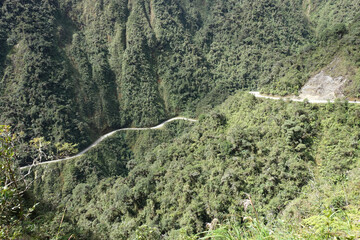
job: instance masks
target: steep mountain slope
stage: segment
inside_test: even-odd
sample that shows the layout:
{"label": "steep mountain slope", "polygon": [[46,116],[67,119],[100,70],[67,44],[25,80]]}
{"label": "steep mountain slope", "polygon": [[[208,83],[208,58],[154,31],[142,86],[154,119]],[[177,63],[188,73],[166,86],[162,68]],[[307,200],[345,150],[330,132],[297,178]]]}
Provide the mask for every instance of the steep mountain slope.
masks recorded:
{"label": "steep mountain slope", "polygon": [[102,133],[123,126],[149,126],[180,112],[200,112],[221,102],[237,89],[256,88],[258,81],[271,70],[273,63],[296,52],[298,48],[308,42],[310,35],[310,27],[302,11],[302,1],[229,1],[217,0],[207,1],[121,0],[83,1],[61,0],[1,0],[0,60],[1,98],[1,122],[12,125],[18,132],[22,131],[25,142],[36,136],[44,136],[51,141],[79,143],[81,148]]}
{"label": "steep mountain slope", "polygon": [[303,85],[311,78],[323,71],[333,78],[345,78],[348,80],[342,87],[341,94],[348,98],[359,98],[360,88],[359,89],[360,71],[360,17],[359,13],[360,9],[360,1],[344,0],[346,1],[304,1],[303,9],[311,27],[312,37],[308,43],[299,49],[298,53],[283,59],[273,65],[271,72],[262,81],[262,91],[267,93],[284,95],[291,94],[298,94]]}
{"label": "steep mountain slope", "polygon": [[[275,219],[285,214],[289,224],[297,225],[303,218],[322,213],[326,208],[358,207],[359,179],[355,177],[358,172],[360,147],[359,105],[338,102],[321,105],[257,99],[249,94],[236,94],[212,112],[201,116],[195,126],[187,128],[185,123],[167,126],[164,131],[119,134],[81,158],[59,164],[48,165],[46,169],[40,166],[34,170],[35,176],[41,176],[35,182],[32,190],[33,198],[47,208],[38,209],[35,216],[46,224],[38,225],[33,234],[39,234],[42,238],[55,234],[58,229],[58,222],[66,208],[66,216],[61,233],[65,238],[73,234],[80,239],[133,239],[146,233],[145,239],[183,239],[188,236],[205,230],[205,226],[215,218],[223,224],[230,220],[242,223],[249,213],[243,208],[243,201],[250,193],[257,210],[258,217],[265,223],[276,223]],[[326,187],[327,191],[321,191],[322,187]],[[348,223],[356,224],[356,219]]]}
{"label": "steep mountain slope", "polygon": [[[175,239],[198,238],[205,235],[206,224],[215,219],[222,224],[232,221],[246,228],[258,222],[268,226],[272,234],[278,218],[283,218],[291,225],[286,231],[307,229],[313,238],[359,238],[359,195],[360,113],[359,105],[338,101],[322,105],[258,99],[237,90],[261,89],[265,92],[280,95],[297,94],[307,81],[322,71],[333,78],[348,79],[340,91],[346,97],[359,97],[360,25],[359,0],[241,0],[2,0],[0,4],[0,122],[11,125],[20,145],[14,153],[4,139],[12,139],[7,128],[2,128],[0,148],[7,158],[25,164],[36,154],[43,154],[41,147],[29,151],[28,144],[32,138],[43,136],[52,143],[77,142],[82,149],[100,135],[115,128],[151,126],[180,113],[197,117],[200,121],[191,127],[188,123],[173,123],[158,131],[124,132],[114,135],[74,160],[36,167],[32,173],[34,181],[25,195],[18,195],[11,213],[16,222],[8,228],[1,219],[10,220],[7,214],[0,215],[0,228],[14,229],[10,234],[41,239],[61,238],[96,239]],[[5,194],[0,194],[1,201],[9,202],[6,173],[0,172],[0,182]],[[10,170],[10,176],[17,173],[17,163],[13,163],[13,172],[0,157],[0,167]],[[244,209],[251,199],[255,209]],[[298,239],[297,233],[283,239]],[[21,205],[30,211],[30,215],[22,211]],[[8,233],[0,229],[0,238]],[[34,203],[40,204],[31,212]]]}

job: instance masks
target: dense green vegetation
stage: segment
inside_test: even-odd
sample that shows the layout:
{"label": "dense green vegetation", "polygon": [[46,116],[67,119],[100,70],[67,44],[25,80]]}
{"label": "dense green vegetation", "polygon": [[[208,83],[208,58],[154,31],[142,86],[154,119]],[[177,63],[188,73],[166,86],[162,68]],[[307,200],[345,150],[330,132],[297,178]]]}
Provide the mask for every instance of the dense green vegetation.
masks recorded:
{"label": "dense green vegetation", "polygon": [[65,142],[78,143],[81,149],[101,134],[124,125],[148,126],[182,112],[199,113],[220,103],[239,89],[255,89],[259,81],[271,71],[273,64],[288,56],[295,54],[311,38],[311,28],[302,11],[302,1],[227,1],[219,0],[203,1],[199,0],[193,1],[138,0],[134,1],[115,0],[93,1],[56,0],[52,1],[28,0],[6,0],[0,2],[0,121],[10,125],[18,132],[23,132],[22,138],[26,142],[35,137],[43,137],[52,142]]}
{"label": "dense green vegetation", "polygon": [[[360,98],[360,4],[358,0],[226,0],[2,0],[0,4],[0,123],[10,125],[0,127],[0,238],[69,239],[321,239],[360,239],[360,181],[359,176],[360,106],[338,101],[322,105],[261,100],[240,91],[259,89],[266,93],[279,95],[296,94],[308,79],[322,70],[334,77],[343,76],[348,80],[343,90],[347,98]],[[74,154],[101,135],[113,129],[129,126],[151,126],[179,114],[198,118],[199,122],[194,124],[182,121],[170,123],[160,130],[119,132],[81,157],[60,163],[37,166],[25,180],[18,167],[35,161],[44,161]]]}
{"label": "dense green vegetation", "polygon": [[[132,174],[131,181],[133,185],[142,177],[142,173],[147,171],[146,165],[130,174],[129,171],[137,165],[136,159],[141,159],[147,151],[164,142],[172,139],[187,130],[190,123],[184,122],[166,124],[166,129],[158,131],[122,132],[106,140],[82,157],[62,163],[49,165],[44,167],[37,167],[34,171],[34,177],[43,176],[34,182],[32,190],[28,197],[28,202],[34,201],[46,208],[36,209],[36,222],[38,222],[30,232],[43,239],[58,234],[59,228],[59,220],[66,211],[65,218],[61,228],[61,236],[67,239],[72,234],[83,239],[100,238],[107,238],[110,234],[116,239],[122,231],[111,233],[102,231],[109,231],[111,224],[121,220],[121,210],[103,208],[109,204],[119,204],[124,207],[123,211],[129,211],[134,215],[145,199],[145,195],[151,193],[145,188],[149,187],[145,175],[142,181],[143,186],[138,186],[137,190],[131,192],[135,197],[123,195],[130,192],[131,186],[126,186],[125,178]],[[104,201],[104,206],[98,205],[109,196],[111,191],[111,199]],[[97,224],[100,228],[94,231],[90,229]],[[98,217],[107,219],[103,222],[98,222]],[[117,189],[110,190],[111,186],[117,186]],[[71,217],[68,213],[74,213]],[[79,222],[78,226],[74,221]],[[120,192],[116,191],[121,188]]]}
{"label": "dense green vegetation", "polygon": [[[312,33],[308,43],[299,48],[297,53],[279,61],[274,64],[269,75],[260,80],[263,92],[280,95],[296,94],[310,77],[325,69],[327,74],[333,77],[343,76],[349,80],[344,91],[346,97],[353,98],[359,98],[360,64],[360,44],[359,40],[360,28],[360,4],[358,1],[346,0],[344,1],[304,1],[303,7],[311,27]],[[325,68],[330,65],[331,70]]]}
{"label": "dense green vegetation", "polygon": [[18,170],[18,165],[16,161],[16,135],[12,133],[9,126],[0,125],[0,170],[1,168],[0,177],[0,239],[18,239],[23,237],[27,226],[28,226],[32,223],[28,221],[30,215],[34,209],[36,205],[32,206],[28,206],[24,200],[24,194],[30,185],[27,177],[29,173],[20,174]]}
{"label": "dense green vegetation", "polygon": [[[35,225],[34,233],[43,232],[42,238],[56,234],[61,216],[65,214],[60,233],[67,239],[72,233],[80,239],[132,239],[144,234],[156,234],[151,238],[146,235],[144,239],[159,239],[160,235],[168,239],[180,239],[206,230],[204,226],[215,218],[221,223],[231,222],[247,227],[245,217],[257,218],[252,224],[259,224],[269,233],[283,231],[286,236],[296,231],[303,237],[312,235],[320,237],[329,233],[343,238],[359,234],[358,218],[359,194],[358,166],[360,133],[359,116],[360,110],[359,106],[340,102],[323,105],[266,100],[259,100],[248,94],[237,94],[208,114],[200,116],[199,123],[184,131],[174,125],[168,127],[165,131],[119,134],[85,156],[75,160],[36,169],[35,176],[43,176],[34,183],[32,198],[46,206],[35,213],[45,222]],[[250,193],[257,212],[248,209],[244,211],[244,201],[247,197]],[[300,222],[309,229],[295,228]],[[288,224],[279,225],[278,218],[285,220]],[[257,232],[247,232],[249,238]],[[331,221],[337,228],[326,225]]]}

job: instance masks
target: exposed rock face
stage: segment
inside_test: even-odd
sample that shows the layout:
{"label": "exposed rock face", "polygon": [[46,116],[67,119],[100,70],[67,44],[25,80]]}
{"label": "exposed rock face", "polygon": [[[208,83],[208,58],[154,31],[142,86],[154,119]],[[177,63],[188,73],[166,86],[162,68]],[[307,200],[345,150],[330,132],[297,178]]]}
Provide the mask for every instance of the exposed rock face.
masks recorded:
{"label": "exposed rock face", "polygon": [[303,98],[323,100],[332,100],[336,98],[342,98],[345,96],[342,92],[343,87],[347,80],[345,77],[341,76],[334,78],[328,75],[323,71],[322,71],[316,75],[309,80],[304,86],[301,90],[299,97]]}

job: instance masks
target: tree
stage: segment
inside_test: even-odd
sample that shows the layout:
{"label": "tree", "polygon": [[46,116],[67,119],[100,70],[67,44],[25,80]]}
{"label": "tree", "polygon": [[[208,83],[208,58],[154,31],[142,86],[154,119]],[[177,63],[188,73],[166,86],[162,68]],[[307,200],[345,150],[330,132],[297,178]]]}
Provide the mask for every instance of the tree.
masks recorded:
{"label": "tree", "polygon": [[74,144],[65,142],[66,143],[56,143],[55,145],[57,153],[57,157],[59,158],[61,157],[65,157],[73,155],[79,152],[77,148],[78,144]]}
{"label": "tree", "polygon": [[34,209],[34,207],[25,209],[23,202],[23,195],[29,186],[29,184],[26,180],[26,176],[31,172],[29,168],[28,173],[24,175],[20,174],[18,166],[16,162],[16,153],[14,144],[15,140],[15,135],[10,132],[10,126],[0,125],[0,170],[1,168],[0,177],[0,239],[16,239],[23,234],[24,221]]}
{"label": "tree", "polygon": [[44,139],[44,137],[37,137],[39,138],[35,138],[30,141],[30,145],[37,153],[37,157],[36,157],[34,162],[42,162],[43,160],[47,161],[52,159],[52,155],[50,147],[51,146],[51,142]]}

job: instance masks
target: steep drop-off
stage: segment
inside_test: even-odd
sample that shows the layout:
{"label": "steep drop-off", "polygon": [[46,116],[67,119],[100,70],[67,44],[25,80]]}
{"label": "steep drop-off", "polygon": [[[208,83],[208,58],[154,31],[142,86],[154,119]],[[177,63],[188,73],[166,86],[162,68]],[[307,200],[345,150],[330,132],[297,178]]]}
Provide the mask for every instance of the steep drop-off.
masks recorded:
{"label": "steep drop-off", "polygon": [[[78,159],[36,167],[33,175],[38,176],[31,191],[34,201],[39,202],[43,208],[38,208],[35,215],[38,220],[47,224],[37,224],[33,233],[41,238],[50,237],[58,231],[58,222],[66,208],[65,218],[61,233],[66,239],[72,234],[79,239],[137,239],[144,234],[144,239],[181,239],[206,230],[205,225],[216,218],[222,224],[231,221],[245,225],[246,216],[258,214],[260,219],[271,228],[282,215],[293,227],[284,231],[293,232],[303,219],[315,215],[321,216],[326,208],[349,210],[349,214],[359,206],[359,180],[356,174],[359,173],[360,135],[359,117],[360,105],[343,103],[313,104],[305,102],[298,103],[258,99],[248,94],[236,94],[210,113],[200,116],[199,122],[190,127],[188,122],[166,125],[165,130],[118,133]],[[245,210],[243,204],[246,194],[250,194],[257,211]],[[357,225],[357,218],[350,215],[343,223]],[[320,233],[313,233],[313,239],[322,239]],[[276,239],[294,239],[285,237]],[[200,235],[191,239],[199,239]],[[155,235],[149,234],[150,229]]]}

